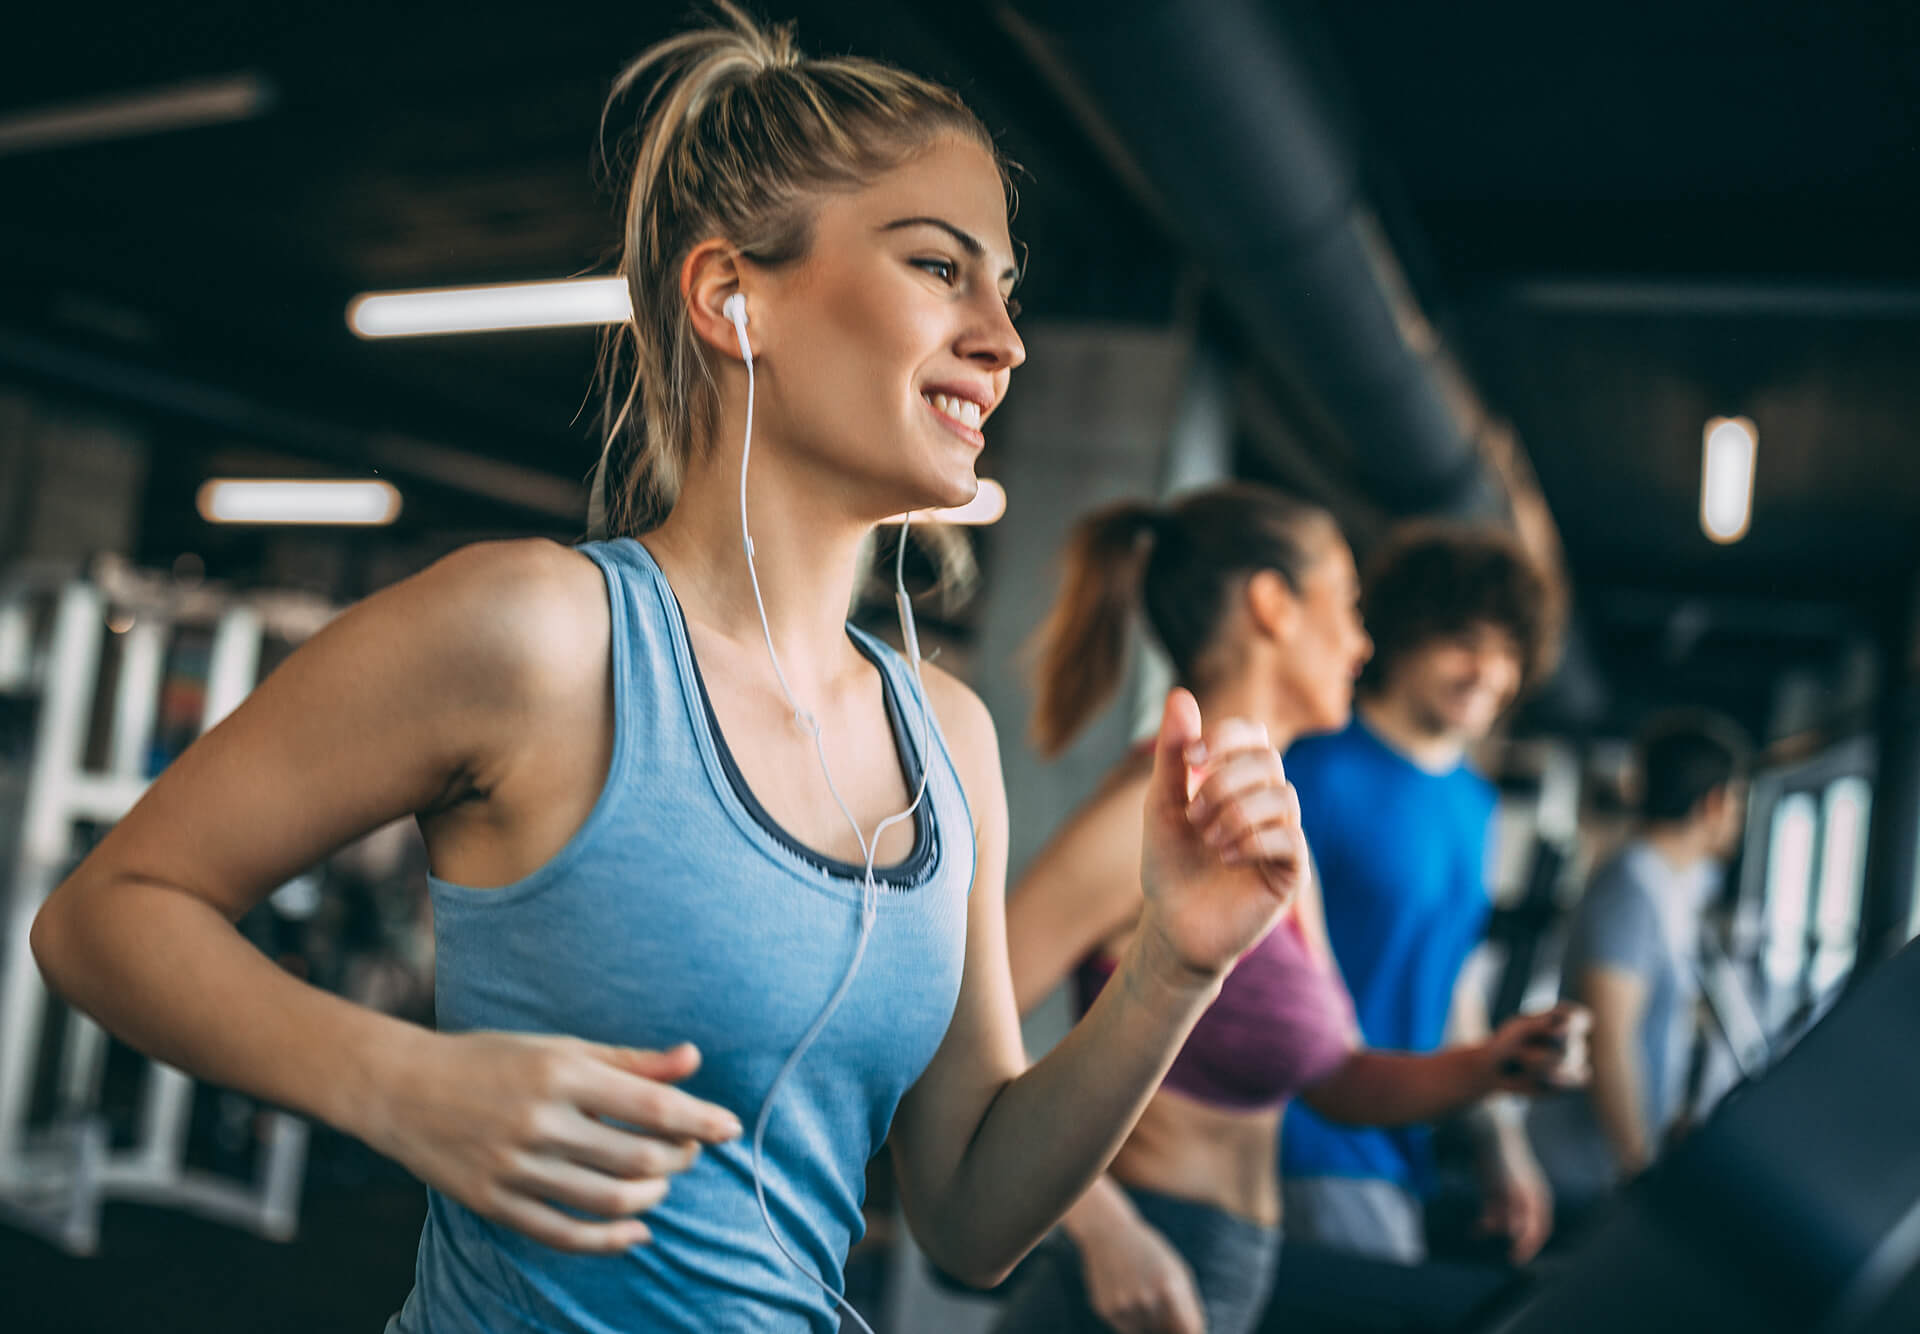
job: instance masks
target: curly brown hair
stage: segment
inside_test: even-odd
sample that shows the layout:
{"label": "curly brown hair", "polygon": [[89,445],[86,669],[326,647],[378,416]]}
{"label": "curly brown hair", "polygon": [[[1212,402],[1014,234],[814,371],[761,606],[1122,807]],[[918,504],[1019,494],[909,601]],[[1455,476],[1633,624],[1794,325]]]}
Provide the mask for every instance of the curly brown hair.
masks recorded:
{"label": "curly brown hair", "polygon": [[1462,634],[1479,625],[1491,625],[1511,635],[1520,652],[1522,693],[1551,673],[1557,654],[1560,622],[1560,596],[1510,532],[1492,526],[1419,522],[1399,528],[1369,560],[1364,580],[1363,610],[1376,649],[1361,682],[1362,689],[1377,694],[1403,660],[1430,641]]}

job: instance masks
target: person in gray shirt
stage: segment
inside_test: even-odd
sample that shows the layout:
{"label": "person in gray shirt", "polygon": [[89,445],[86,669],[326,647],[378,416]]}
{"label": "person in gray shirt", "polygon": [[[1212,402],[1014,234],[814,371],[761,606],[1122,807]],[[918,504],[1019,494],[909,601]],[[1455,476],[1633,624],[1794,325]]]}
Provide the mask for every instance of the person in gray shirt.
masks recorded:
{"label": "person in gray shirt", "polygon": [[1617,1184],[1641,1172],[1683,1123],[1688,1069],[1693,1050],[1699,989],[1697,963],[1702,917],[1720,887],[1724,866],[1744,827],[1747,746],[1734,726],[1708,714],[1667,715],[1651,726],[1640,740],[1641,822],[1634,838],[1596,873],[1573,916],[1562,967],[1561,996],[1588,1006],[1592,1014],[1590,1087],[1535,1104],[1528,1127],[1538,1156],[1557,1194],[1571,1210],[1596,1202]]}

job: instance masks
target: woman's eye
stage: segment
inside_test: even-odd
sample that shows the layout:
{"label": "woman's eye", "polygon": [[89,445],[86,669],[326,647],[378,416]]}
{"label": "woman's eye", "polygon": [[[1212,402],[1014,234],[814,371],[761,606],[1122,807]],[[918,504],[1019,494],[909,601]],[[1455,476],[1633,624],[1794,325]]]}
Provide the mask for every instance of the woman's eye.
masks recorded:
{"label": "woman's eye", "polygon": [[1021,314],[1022,308],[1021,302],[1016,298],[1008,297],[1005,302],[1009,320],[1017,320]]}
{"label": "woman's eye", "polygon": [[946,283],[951,283],[954,279],[957,267],[949,261],[940,259],[920,259],[911,262]]}

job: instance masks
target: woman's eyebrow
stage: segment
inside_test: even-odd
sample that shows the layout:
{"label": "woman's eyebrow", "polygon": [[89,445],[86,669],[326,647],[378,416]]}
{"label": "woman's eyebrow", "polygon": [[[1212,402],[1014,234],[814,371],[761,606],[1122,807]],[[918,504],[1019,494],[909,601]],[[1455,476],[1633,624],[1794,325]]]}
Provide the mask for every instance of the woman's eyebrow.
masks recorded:
{"label": "woman's eyebrow", "polygon": [[[912,216],[897,219],[882,225],[877,230],[887,232],[915,226],[931,226],[947,232],[970,257],[977,258],[986,255],[986,249],[980,241],[966,231],[943,219],[931,216]],[[1018,269],[1010,264],[1000,276],[1004,280],[1009,279],[1018,280],[1019,274]]]}

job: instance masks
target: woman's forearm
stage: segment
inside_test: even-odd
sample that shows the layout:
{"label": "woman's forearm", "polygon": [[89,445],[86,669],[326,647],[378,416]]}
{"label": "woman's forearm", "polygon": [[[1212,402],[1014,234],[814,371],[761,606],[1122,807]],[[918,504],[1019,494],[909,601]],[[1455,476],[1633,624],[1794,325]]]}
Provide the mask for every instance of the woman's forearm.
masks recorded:
{"label": "woman's forearm", "polygon": [[1138,1211],[1112,1176],[1102,1173],[1060,1221],[1068,1235],[1084,1250],[1091,1240],[1115,1228],[1139,1222]]}
{"label": "woman's forearm", "polygon": [[[1137,933],[1114,975],[1081,1021],[1046,1056],[1001,1089],[981,1122],[949,1193],[941,1202],[943,1264],[986,1283],[997,1282],[1096,1182],[1126,1139],[1196,1021],[1218,993],[1219,978],[1200,978],[1162,954],[1146,931]],[[1097,1198],[1081,1222],[1091,1219],[1101,1203]]]}
{"label": "woman's forearm", "polygon": [[192,895],[149,882],[122,878],[110,884],[67,884],[49,902],[32,929],[34,956],[56,991],[136,1048],[211,1083],[238,1089],[365,1139],[387,1069],[404,1062],[415,1043],[431,1036],[425,1030],[349,1003],[298,980],[266,958],[216,909]]}
{"label": "woman's forearm", "polygon": [[1486,1044],[1474,1042],[1427,1056],[1356,1048],[1341,1067],[1324,1080],[1302,1091],[1301,1098],[1316,1112],[1332,1121],[1354,1125],[1395,1126],[1433,1121],[1479,1101],[1495,1088],[1497,1076]]}

